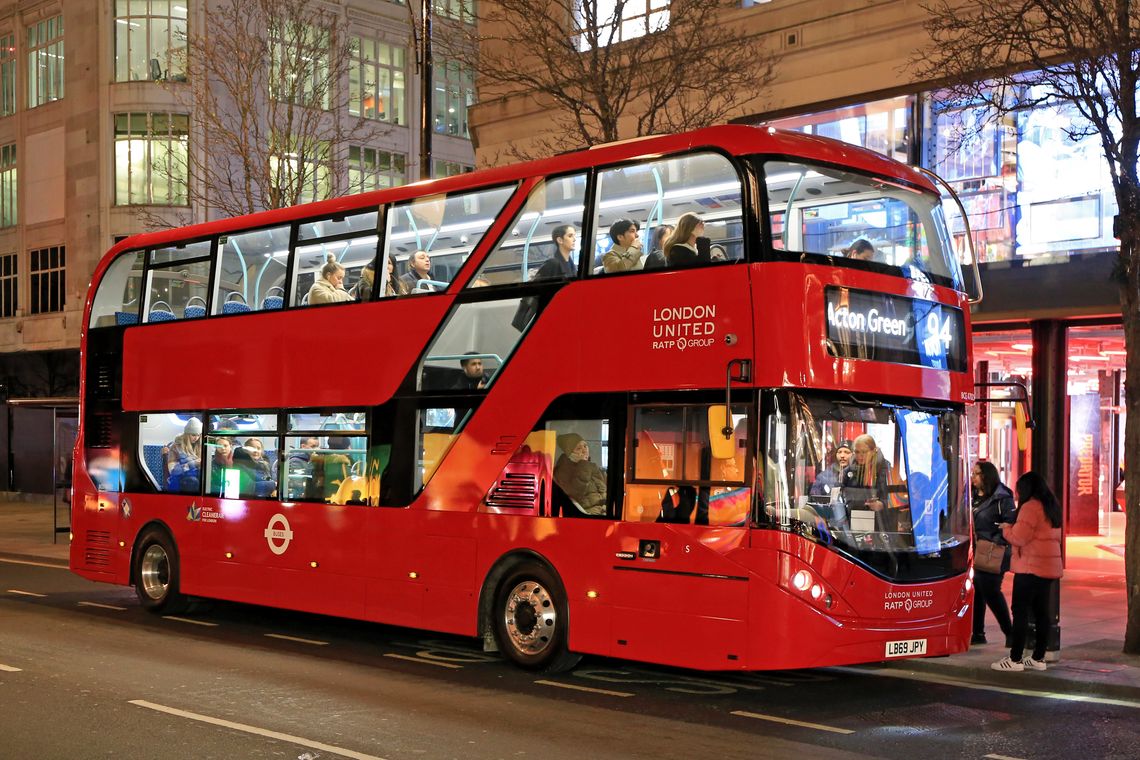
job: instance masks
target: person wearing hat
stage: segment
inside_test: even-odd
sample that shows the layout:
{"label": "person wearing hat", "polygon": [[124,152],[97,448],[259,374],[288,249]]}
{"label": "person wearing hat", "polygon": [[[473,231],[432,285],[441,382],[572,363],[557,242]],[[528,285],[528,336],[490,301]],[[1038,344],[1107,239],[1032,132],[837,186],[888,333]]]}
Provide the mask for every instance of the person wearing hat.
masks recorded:
{"label": "person wearing hat", "polygon": [[604,515],[606,510],[606,473],[589,459],[589,445],[583,437],[575,433],[567,433],[556,437],[557,448],[562,452],[554,468],[553,475],[555,483],[588,515]]}
{"label": "person wearing hat", "polygon": [[842,474],[844,470],[850,463],[853,452],[851,441],[842,441],[835,446],[833,454],[833,460],[829,467],[821,471],[817,476],[809,491],[810,496],[825,496],[829,497],[834,489],[842,485]]}
{"label": "person wearing hat", "polygon": [[178,493],[195,493],[199,490],[200,474],[202,422],[194,416],[185,424],[183,433],[175,438],[169,447],[166,455],[167,469],[166,491]]}

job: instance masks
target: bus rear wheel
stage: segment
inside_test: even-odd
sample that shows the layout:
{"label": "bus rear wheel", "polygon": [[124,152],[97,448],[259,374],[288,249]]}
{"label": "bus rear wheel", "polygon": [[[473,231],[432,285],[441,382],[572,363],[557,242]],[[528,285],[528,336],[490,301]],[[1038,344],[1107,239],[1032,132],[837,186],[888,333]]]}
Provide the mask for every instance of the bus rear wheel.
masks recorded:
{"label": "bus rear wheel", "polygon": [[559,581],[546,566],[536,563],[526,563],[518,566],[508,573],[498,588],[494,608],[494,629],[500,650],[512,661],[525,669],[550,673],[568,670],[580,661],[580,656],[568,651],[568,618],[566,596]]}
{"label": "bus rear wheel", "polygon": [[178,557],[173,541],[165,531],[157,528],[148,528],[139,541],[134,562],[134,577],[136,594],[144,608],[155,613],[174,613],[185,609],[187,600],[179,591],[180,575]]}

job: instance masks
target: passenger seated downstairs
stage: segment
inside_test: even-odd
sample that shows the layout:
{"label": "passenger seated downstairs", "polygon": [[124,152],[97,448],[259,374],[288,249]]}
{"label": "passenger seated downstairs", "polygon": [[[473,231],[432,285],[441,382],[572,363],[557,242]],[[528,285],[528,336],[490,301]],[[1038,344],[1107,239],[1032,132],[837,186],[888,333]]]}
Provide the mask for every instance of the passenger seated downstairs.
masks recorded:
{"label": "passenger seated downstairs", "polygon": [[[606,511],[606,472],[589,460],[589,444],[579,435],[571,432],[557,437],[557,447],[562,453],[554,467],[553,476],[556,485],[561,488],[579,510],[588,515],[604,515]],[[565,516],[572,514],[563,509],[561,513]]]}

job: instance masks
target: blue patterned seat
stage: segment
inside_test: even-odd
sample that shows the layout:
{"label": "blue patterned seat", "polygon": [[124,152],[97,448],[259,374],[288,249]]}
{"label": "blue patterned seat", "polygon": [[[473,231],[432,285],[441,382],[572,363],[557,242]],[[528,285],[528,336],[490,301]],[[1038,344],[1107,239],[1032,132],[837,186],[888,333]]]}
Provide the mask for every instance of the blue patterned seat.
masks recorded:
{"label": "blue patterned seat", "polygon": [[265,310],[272,310],[281,309],[283,306],[283,297],[279,296],[268,296],[263,300],[262,307]]}
{"label": "blue patterned seat", "polygon": [[167,476],[163,452],[164,446],[160,445],[148,445],[144,444],[142,448],[143,450],[143,460],[144,466],[158,484],[161,490],[165,490]]}
{"label": "blue patterned seat", "polygon": [[222,314],[231,314],[246,313],[251,311],[250,307],[247,304],[236,301],[228,301],[223,303]]}
{"label": "blue patterned seat", "polygon": [[205,307],[199,306],[187,306],[184,310],[184,318],[189,319],[194,318],[198,318],[206,316],[206,311]]}
{"label": "blue patterned seat", "polygon": [[116,325],[133,325],[138,324],[139,320],[138,314],[134,312],[117,311],[115,314],[115,319]]}
{"label": "blue patterned seat", "polygon": [[170,321],[176,320],[176,316],[173,312],[160,309],[153,309],[149,312],[147,322],[152,323]]}

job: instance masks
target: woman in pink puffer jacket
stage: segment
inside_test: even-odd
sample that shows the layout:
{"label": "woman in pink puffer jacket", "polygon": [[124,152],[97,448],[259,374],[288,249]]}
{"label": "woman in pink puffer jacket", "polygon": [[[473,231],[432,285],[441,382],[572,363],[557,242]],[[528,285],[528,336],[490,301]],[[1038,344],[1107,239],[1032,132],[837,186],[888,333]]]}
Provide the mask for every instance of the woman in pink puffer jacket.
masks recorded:
{"label": "woman in pink puffer jacket", "polygon": [[[1042,671],[1046,669],[1044,658],[1052,622],[1049,615],[1049,600],[1053,586],[1062,577],[1063,569],[1061,546],[1062,536],[1061,526],[1063,517],[1061,506],[1040,475],[1031,470],[1018,479],[1016,486],[1018,509],[1016,523],[1001,525],[1003,538],[1013,546],[1011,568],[1014,573],[1012,608],[1012,637],[1010,655],[991,665],[994,670],[1021,671],[1027,668]],[[1023,657],[1030,611],[1035,620],[1035,639],[1032,657]]]}

